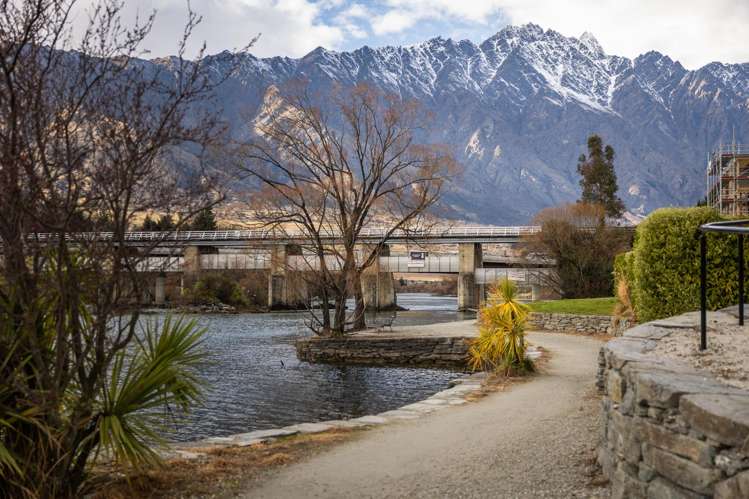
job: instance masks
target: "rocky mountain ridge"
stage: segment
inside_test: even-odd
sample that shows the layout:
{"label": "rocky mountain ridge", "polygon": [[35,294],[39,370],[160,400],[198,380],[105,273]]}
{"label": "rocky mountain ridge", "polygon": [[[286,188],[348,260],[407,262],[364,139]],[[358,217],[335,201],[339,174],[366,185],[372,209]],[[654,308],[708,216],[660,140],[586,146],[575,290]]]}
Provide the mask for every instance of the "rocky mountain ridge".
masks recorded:
{"label": "rocky mountain ridge", "polygon": [[691,205],[704,195],[706,156],[718,143],[731,141],[732,136],[749,143],[749,64],[712,63],[691,72],[665,55],[652,51],[632,59],[606,54],[594,36],[586,32],[577,39],[531,24],[507,27],[478,45],[466,40],[456,41],[439,37],[406,47],[365,47],[349,52],[334,52],[319,47],[300,59],[277,57],[262,59],[225,52],[209,57],[206,61],[218,75],[240,56],[239,67],[220,88],[219,100],[235,134],[251,133],[251,120],[262,112],[267,89],[302,77],[319,91],[366,82],[404,97],[418,99],[434,116],[436,126],[425,139],[450,144],[465,168],[462,176],[452,186],[446,200],[457,217],[478,222],[499,224],[527,222],[542,207],[577,199],[579,190],[576,162],[590,133],[598,133],[615,148],[621,196],[630,210],[642,214],[663,205]]}

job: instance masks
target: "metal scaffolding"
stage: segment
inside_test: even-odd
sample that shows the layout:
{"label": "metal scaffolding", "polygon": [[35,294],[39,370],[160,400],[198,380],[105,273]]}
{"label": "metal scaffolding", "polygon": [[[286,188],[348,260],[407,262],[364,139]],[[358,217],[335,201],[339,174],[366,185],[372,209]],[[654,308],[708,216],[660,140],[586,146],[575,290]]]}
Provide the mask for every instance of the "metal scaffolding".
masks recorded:
{"label": "metal scaffolding", "polygon": [[722,144],[708,158],[706,178],[706,199],[707,205],[716,209],[722,214],[732,216],[744,216],[749,215],[749,145],[735,144],[726,145]]}

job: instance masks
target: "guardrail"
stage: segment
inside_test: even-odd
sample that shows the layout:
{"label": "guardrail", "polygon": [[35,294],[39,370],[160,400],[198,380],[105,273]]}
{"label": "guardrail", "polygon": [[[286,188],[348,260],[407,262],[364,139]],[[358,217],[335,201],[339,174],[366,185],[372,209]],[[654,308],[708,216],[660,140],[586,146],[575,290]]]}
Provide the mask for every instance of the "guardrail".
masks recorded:
{"label": "guardrail", "polygon": [[[430,256],[419,266],[408,265],[412,261],[406,256],[396,256],[380,257],[379,268],[381,272],[406,273],[429,273],[446,274],[459,272],[458,259],[457,255]],[[207,254],[200,256],[200,266],[202,270],[266,270],[271,268],[271,254]],[[550,271],[544,268],[476,268],[474,271],[477,284],[491,284],[503,278],[518,282],[537,282],[540,274]],[[180,256],[149,256],[139,261],[136,267],[139,272],[180,272],[184,270],[184,258]],[[316,257],[296,255],[288,257],[286,270],[299,271],[314,271],[319,269],[319,263]],[[342,266],[341,262],[333,256],[327,256],[326,264],[330,270],[340,270]]]}
{"label": "guardrail", "polygon": [[[167,242],[205,241],[278,240],[301,240],[309,238],[308,234],[300,231],[287,231],[275,229],[257,230],[188,231],[136,231],[124,233],[124,242]],[[365,228],[360,233],[360,239],[381,239],[387,236],[391,239],[436,239],[470,237],[517,237],[534,234],[540,231],[540,226],[503,226],[499,227],[462,227],[434,228],[426,230],[398,230],[389,234],[389,229],[380,227]],[[113,232],[82,232],[65,234],[66,240],[75,241],[113,241],[115,236]],[[60,235],[52,233],[38,233],[30,235],[30,239],[42,242],[57,241]],[[329,231],[322,234],[324,239],[340,239],[341,233]]]}
{"label": "guardrail", "polygon": [[736,234],[738,254],[737,260],[739,293],[739,325],[744,325],[744,277],[745,273],[744,256],[744,234],[749,234],[749,220],[735,220],[729,221],[708,223],[700,226],[700,344],[700,350],[704,351],[707,347],[707,321],[706,317],[707,305],[707,233],[712,232],[726,234]]}

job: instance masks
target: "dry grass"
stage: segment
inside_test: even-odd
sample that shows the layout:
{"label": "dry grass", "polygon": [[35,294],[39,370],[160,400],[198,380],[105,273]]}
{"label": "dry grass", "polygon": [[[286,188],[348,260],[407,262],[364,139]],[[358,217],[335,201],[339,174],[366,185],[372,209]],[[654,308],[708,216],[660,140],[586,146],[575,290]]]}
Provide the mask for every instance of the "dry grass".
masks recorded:
{"label": "dry grass", "polygon": [[206,448],[192,448],[188,451],[205,454],[197,459],[170,459],[160,468],[144,472],[133,472],[126,474],[112,470],[100,470],[95,480],[96,490],[92,497],[96,499],[154,498],[217,498],[234,496],[241,488],[267,471],[276,467],[287,465],[305,458],[331,445],[351,438],[362,431],[349,429],[336,429],[316,434],[296,435],[246,447]]}
{"label": "dry grass", "polygon": [[466,401],[471,402],[479,400],[492,393],[501,392],[505,391],[515,384],[525,382],[544,372],[550,358],[549,351],[540,346],[535,347],[541,352],[541,356],[534,360],[534,367],[535,371],[521,375],[505,375],[501,373],[490,373],[482,384],[481,390],[470,394],[466,396]]}

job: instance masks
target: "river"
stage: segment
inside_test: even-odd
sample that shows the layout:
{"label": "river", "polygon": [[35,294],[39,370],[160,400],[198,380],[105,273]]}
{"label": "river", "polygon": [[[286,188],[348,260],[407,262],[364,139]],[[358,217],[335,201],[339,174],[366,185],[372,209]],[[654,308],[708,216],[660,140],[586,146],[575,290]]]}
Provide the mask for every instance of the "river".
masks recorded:
{"label": "river", "polygon": [[[350,418],[390,410],[425,398],[445,388],[456,373],[438,369],[315,365],[297,361],[293,342],[299,337],[310,334],[304,325],[305,312],[276,312],[260,314],[193,315],[208,331],[204,340],[210,361],[200,370],[207,387],[204,405],[195,408],[190,415],[170,425],[170,437],[178,442],[279,427],[298,423]],[[394,325],[418,325],[466,319],[475,316],[457,312],[457,297],[413,293],[398,295],[398,304],[410,310],[398,312]]]}

